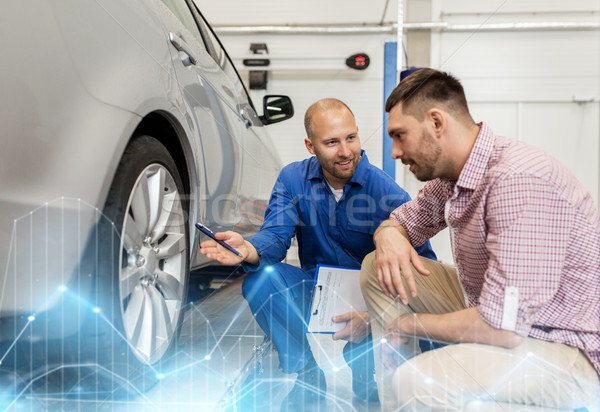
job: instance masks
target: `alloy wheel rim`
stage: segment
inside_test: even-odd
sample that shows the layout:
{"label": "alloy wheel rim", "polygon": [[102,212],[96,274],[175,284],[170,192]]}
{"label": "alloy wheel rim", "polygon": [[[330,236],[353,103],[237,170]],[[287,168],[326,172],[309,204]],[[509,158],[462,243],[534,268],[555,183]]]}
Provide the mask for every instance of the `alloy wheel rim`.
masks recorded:
{"label": "alloy wheel rim", "polygon": [[138,177],[128,200],[121,236],[119,274],[119,300],[125,336],[136,357],[143,362],[151,364],[161,359],[175,337],[184,297],[185,285],[186,255],[185,225],[182,202],[173,177],[165,167],[159,164],[150,164]]}

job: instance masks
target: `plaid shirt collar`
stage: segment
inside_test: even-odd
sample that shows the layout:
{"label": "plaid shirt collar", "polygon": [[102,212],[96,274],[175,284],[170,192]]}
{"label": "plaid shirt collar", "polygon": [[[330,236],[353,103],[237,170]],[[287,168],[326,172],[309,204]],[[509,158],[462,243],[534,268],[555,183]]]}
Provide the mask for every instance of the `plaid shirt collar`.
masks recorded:
{"label": "plaid shirt collar", "polygon": [[482,179],[487,170],[490,157],[494,146],[495,136],[493,132],[487,124],[482,122],[478,124],[480,128],[477,138],[469,156],[462,170],[456,183],[456,186],[468,190],[474,190]]}

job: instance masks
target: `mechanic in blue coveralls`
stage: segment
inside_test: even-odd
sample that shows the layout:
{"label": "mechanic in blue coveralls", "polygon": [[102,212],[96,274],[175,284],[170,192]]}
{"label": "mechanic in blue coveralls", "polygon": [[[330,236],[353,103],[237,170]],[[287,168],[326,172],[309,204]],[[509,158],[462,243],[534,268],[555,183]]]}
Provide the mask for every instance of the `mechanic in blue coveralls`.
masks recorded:
{"label": "mechanic in blue coveralls", "polygon": [[[305,332],[305,317],[309,306],[316,265],[323,264],[360,269],[363,258],[375,249],[372,236],[376,228],[400,205],[410,200],[410,196],[382,171],[371,165],[361,147],[354,115],[344,103],[336,99],[324,99],[316,102],[307,111],[305,117],[306,138],[305,144],[312,157],[289,165],[283,168],[275,184],[262,226],[258,234],[247,239],[232,231],[217,233],[216,238],[225,241],[242,254],[243,260],[211,240],[202,242],[200,252],[208,257],[227,265],[242,263],[248,272],[242,283],[242,291],[258,323],[277,348],[281,370],[285,373],[298,373],[296,383],[284,402],[284,406],[320,400],[326,391],[324,374],[315,362]],[[365,400],[377,400],[376,386],[373,375],[373,364],[368,316],[366,312],[352,312],[337,316],[332,320],[348,324],[332,338],[348,340],[343,353],[353,372],[353,389],[356,395]],[[280,262],[285,258],[293,236],[297,237],[301,268]],[[436,257],[428,242],[416,250],[420,255],[435,261]]]}

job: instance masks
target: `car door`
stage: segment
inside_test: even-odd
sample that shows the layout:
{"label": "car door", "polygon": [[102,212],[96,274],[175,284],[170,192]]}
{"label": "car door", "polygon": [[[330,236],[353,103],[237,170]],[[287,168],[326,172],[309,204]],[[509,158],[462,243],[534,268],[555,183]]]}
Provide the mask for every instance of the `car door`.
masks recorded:
{"label": "car door", "polygon": [[265,210],[275,181],[281,166],[281,162],[272,142],[266,131],[262,121],[257,114],[240,77],[225,50],[217,37],[196,8],[195,11],[204,36],[220,67],[232,82],[235,88],[234,93],[236,100],[236,111],[243,123],[241,134],[241,145],[243,160],[243,168],[237,206],[240,213],[240,220],[236,226],[235,230],[245,236],[255,234],[262,224]]}
{"label": "car door", "polygon": [[184,0],[161,0],[162,13],[178,84],[182,94],[179,110],[183,113],[197,141],[190,143],[198,146],[203,158],[198,158],[196,166],[204,171],[200,176],[197,204],[199,205],[198,218],[214,230],[222,230],[231,229],[241,219],[237,201],[240,186],[243,161],[241,134],[245,126],[236,108],[237,102],[234,85],[215,60],[190,8],[191,2]]}

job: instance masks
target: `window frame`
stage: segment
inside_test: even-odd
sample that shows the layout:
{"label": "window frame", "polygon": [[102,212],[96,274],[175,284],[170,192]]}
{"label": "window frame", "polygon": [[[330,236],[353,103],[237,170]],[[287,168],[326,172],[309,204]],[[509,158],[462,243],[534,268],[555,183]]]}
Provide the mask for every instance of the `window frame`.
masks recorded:
{"label": "window frame", "polygon": [[185,0],[189,7],[203,38],[208,51],[211,56],[219,66],[218,55],[215,47],[212,43],[211,36],[207,33],[211,32],[212,36],[217,42],[225,57],[228,61],[239,81],[243,89],[245,99],[256,113],[256,109],[245,85],[236,67],[230,57],[226,49],[222,44],[221,41],[196,5],[192,0]]}

